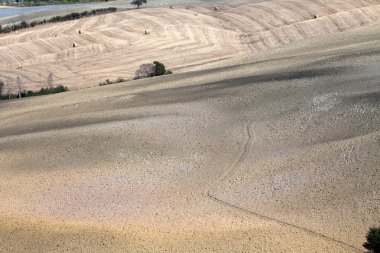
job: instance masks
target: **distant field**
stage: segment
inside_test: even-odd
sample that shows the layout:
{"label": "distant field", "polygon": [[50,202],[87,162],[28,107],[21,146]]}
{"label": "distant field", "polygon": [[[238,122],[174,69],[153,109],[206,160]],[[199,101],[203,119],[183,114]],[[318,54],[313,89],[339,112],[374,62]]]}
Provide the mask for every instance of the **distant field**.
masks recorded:
{"label": "distant field", "polygon": [[[301,40],[363,27],[376,23],[380,18],[380,1],[349,0],[345,1],[312,2],[303,0],[279,1],[237,3],[221,5],[218,11],[214,11],[213,5],[194,5],[187,9],[185,4],[171,8],[150,8],[120,12],[61,23],[44,25],[10,34],[0,35],[0,75],[4,82],[14,82],[17,76],[21,77],[27,88],[36,90],[46,85],[47,75],[52,71],[55,84],[67,86],[72,89],[95,86],[107,79],[113,80],[119,77],[131,80],[140,64],[158,60],[177,73],[195,69],[201,69],[204,64],[240,55],[252,54]],[[144,35],[147,30],[150,35]]]}

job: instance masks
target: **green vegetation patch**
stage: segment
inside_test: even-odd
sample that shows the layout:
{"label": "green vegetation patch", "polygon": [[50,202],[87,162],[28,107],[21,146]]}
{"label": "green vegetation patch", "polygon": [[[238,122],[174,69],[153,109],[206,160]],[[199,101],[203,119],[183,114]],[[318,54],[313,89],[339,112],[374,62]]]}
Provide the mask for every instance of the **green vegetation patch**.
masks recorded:
{"label": "green vegetation patch", "polygon": [[28,23],[25,21],[16,24],[10,25],[3,27],[0,24],[0,33],[7,33],[18,30],[36,26],[48,23],[53,23],[62,22],[66,21],[79,19],[83,17],[87,17],[101,14],[105,14],[115,12],[117,11],[117,8],[113,7],[108,7],[110,8],[102,8],[89,11],[86,11],[78,13],[73,13],[63,16],[57,16],[53,17],[50,19],[46,20],[46,19],[39,21],[34,21],[30,23]]}
{"label": "green vegetation patch", "polygon": [[367,243],[366,241],[363,245],[363,247],[369,250],[369,252],[376,253],[380,253],[380,227],[371,227],[367,233],[366,235]]}

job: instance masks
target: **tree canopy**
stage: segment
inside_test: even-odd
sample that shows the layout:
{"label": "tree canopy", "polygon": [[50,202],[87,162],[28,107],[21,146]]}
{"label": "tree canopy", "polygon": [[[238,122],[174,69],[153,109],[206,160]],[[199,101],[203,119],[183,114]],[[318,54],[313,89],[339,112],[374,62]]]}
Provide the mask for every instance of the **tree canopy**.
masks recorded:
{"label": "tree canopy", "polygon": [[139,8],[141,8],[139,7],[143,4],[146,4],[147,2],[147,0],[134,0],[130,3],[133,5],[136,5],[138,9]]}
{"label": "tree canopy", "polygon": [[363,248],[364,247],[374,253],[380,253],[380,227],[373,227],[371,228],[370,228],[366,235],[367,241],[367,242],[363,244]]}

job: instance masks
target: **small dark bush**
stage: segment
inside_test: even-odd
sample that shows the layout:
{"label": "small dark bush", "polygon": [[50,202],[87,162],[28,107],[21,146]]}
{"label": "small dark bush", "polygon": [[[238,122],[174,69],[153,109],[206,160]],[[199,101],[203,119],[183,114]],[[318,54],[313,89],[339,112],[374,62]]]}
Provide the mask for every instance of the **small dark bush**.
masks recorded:
{"label": "small dark bush", "polygon": [[367,233],[366,238],[367,240],[368,241],[363,244],[363,247],[369,250],[369,252],[376,253],[380,253],[380,227],[371,227]]}
{"label": "small dark bush", "polygon": [[160,76],[166,74],[166,72],[165,65],[157,61],[154,61],[153,63],[155,66],[155,76]]}
{"label": "small dark bush", "polygon": [[37,21],[32,21],[30,24],[31,27],[33,27],[39,24],[38,23]]}
{"label": "small dark bush", "polygon": [[141,8],[139,7],[143,4],[146,4],[147,2],[147,0],[134,0],[129,4],[136,5],[138,9],[139,8]]}
{"label": "small dark bush", "polygon": [[21,27],[22,28],[26,28],[30,26],[25,22],[27,21],[22,21],[20,25]]}

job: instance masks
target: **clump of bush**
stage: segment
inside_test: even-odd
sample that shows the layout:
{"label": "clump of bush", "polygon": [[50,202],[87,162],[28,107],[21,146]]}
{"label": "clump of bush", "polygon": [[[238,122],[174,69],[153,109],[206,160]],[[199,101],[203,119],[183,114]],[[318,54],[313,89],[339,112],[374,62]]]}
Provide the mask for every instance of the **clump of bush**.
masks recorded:
{"label": "clump of bush", "polygon": [[165,65],[157,61],[154,61],[153,64],[149,63],[140,65],[139,69],[136,71],[134,80],[138,79],[156,76],[166,75],[168,74],[172,74],[172,71],[170,70],[166,70],[166,69]]}
{"label": "clump of bush", "polygon": [[125,79],[119,77],[119,79],[118,77],[115,81],[111,81],[108,79],[107,78],[105,82],[103,82],[99,83],[99,86],[109,85],[111,84],[118,83],[126,81]]}
{"label": "clump of bush", "polygon": [[366,235],[367,243],[366,241],[363,245],[363,247],[369,250],[369,252],[376,253],[380,253],[380,227],[371,227],[367,233]]}
{"label": "clump of bush", "polygon": [[18,30],[36,26],[48,23],[54,23],[66,21],[79,19],[83,17],[87,17],[96,15],[109,13],[118,11],[117,10],[117,8],[113,7],[108,7],[110,8],[105,8],[97,9],[89,11],[85,11],[80,13],[73,13],[63,16],[56,16],[51,18],[47,20],[46,19],[39,21],[34,21],[30,23],[28,23],[25,21],[16,24],[10,25],[3,27],[0,24],[0,33],[7,33]]}

